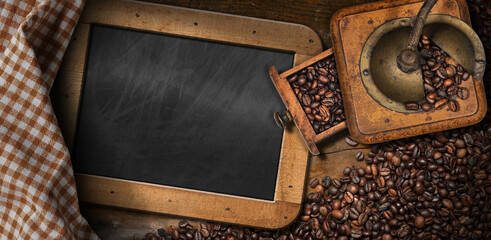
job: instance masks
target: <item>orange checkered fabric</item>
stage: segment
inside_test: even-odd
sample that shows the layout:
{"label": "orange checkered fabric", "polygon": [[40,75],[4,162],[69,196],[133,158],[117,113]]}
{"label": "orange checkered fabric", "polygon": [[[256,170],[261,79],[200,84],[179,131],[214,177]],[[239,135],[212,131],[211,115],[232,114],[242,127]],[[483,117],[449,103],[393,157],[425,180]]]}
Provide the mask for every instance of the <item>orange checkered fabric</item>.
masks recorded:
{"label": "orange checkered fabric", "polygon": [[0,0],[0,239],[98,239],[79,212],[75,182],[69,154],[55,117],[49,97],[49,92],[84,3],[84,0]]}

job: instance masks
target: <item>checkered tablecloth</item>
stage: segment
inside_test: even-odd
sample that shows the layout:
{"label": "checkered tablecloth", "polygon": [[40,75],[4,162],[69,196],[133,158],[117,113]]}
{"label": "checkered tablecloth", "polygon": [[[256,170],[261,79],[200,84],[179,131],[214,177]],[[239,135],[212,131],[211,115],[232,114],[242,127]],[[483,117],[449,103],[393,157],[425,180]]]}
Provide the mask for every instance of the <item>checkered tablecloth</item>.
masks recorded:
{"label": "checkered tablecloth", "polygon": [[0,0],[0,239],[98,239],[80,214],[75,183],[70,157],[56,120],[49,97],[49,92],[84,3],[82,0]]}

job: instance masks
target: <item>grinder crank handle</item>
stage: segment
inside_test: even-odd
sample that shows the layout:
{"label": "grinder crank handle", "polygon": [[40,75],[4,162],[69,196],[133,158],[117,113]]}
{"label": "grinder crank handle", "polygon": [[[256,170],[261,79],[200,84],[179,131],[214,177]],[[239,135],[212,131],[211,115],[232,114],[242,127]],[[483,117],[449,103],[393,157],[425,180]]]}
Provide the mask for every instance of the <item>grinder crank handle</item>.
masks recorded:
{"label": "grinder crank handle", "polygon": [[407,48],[401,51],[396,60],[399,69],[406,73],[410,73],[414,71],[420,67],[420,55],[417,50],[418,43],[422,33],[423,28],[429,13],[435,4],[436,4],[437,0],[425,0],[417,15],[415,20],[409,37],[408,42]]}

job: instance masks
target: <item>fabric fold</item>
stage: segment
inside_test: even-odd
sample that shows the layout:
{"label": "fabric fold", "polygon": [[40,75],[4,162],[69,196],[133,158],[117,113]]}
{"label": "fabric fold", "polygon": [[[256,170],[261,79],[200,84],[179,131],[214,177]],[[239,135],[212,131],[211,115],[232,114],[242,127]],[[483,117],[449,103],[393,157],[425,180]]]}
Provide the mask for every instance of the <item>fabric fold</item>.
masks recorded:
{"label": "fabric fold", "polygon": [[60,131],[49,97],[49,92],[85,2],[81,0],[70,1],[54,0],[33,1],[5,0],[0,3],[0,216],[0,239],[98,239],[81,214],[79,208],[73,170],[68,150]]}

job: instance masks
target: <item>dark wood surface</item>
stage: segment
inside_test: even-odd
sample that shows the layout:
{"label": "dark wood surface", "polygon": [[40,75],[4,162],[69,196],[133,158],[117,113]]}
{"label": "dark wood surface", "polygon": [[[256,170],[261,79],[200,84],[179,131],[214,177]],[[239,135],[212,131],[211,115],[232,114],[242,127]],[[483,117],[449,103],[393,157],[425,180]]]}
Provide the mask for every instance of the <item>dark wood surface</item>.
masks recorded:
{"label": "dark wood surface", "polygon": [[376,1],[374,0],[140,0],[140,1],[157,3],[210,11],[260,18],[281,21],[296,23],[305,25],[313,29],[321,38],[325,49],[332,47],[331,36],[329,29],[330,20],[335,12],[345,7],[357,5]]}
{"label": "dark wood surface", "polygon": [[[249,0],[245,1],[229,0],[143,0],[147,2],[152,2],[211,11],[246,16],[303,24],[313,29],[322,38],[324,49],[331,48],[331,36],[329,30],[329,22],[333,14],[338,10],[344,7],[356,5],[375,1],[373,0],[346,0],[342,1],[334,0]],[[141,239],[146,233],[171,224],[177,224],[180,218],[173,216],[145,213],[88,204],[81,204],[81,210],[91,226],[102,239]],[[355,154],[359,151],[367,151],[365,145],[360,145],[355,148],[348,146],[344,140],[349,131],[345,130],[319,145],[321,155],[309,158],[309,168],[308,179],[328,175],[339,178],[345,165],[362,165],[365,163],[353,161]]]}

